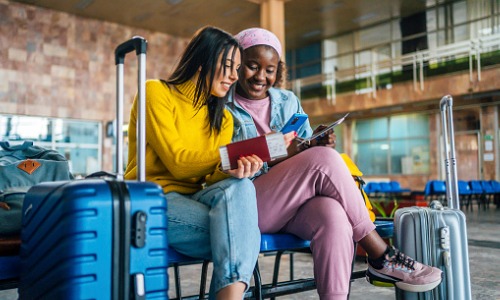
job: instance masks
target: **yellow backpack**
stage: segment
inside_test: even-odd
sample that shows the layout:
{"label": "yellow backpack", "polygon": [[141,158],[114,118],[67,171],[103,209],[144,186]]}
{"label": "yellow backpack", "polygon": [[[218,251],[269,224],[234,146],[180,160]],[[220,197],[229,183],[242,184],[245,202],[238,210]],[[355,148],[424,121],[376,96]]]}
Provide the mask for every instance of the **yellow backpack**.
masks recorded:
{"label": "yellow backpack", "polygon": [[342,152],[341,156],[347,166],[357,185],[360,190],[360,191],[365,202],[365,205],[368,211],[371,220],[375,222],[375,213],[373,212],[373,208],[368,197],[366,193],[364,192],[363,187],[365,183],[363,179],[361,177],[363,174],[356,165],[347,154],[343,153]]}

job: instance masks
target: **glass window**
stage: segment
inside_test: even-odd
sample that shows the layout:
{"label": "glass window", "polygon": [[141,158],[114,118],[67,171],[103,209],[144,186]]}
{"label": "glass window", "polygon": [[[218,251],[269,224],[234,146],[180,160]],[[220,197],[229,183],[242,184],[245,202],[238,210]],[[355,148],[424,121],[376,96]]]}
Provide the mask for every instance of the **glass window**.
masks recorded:
{"label": "glass window", "polygon": [[64,155],[69,160],[72,173],[76,176],[83,176],[101,169],[101,123],[94,121],[71,120],[55,118],[23,116],[11,115],[0,115],[0,139],[14,142],[26,140],[32,140],[37,145],[45,148],[54,149]]}
{"label": "glass window", "polygon": [[388,126],[386,117],[379,119],[365,120],[356,122],[356,139],[378,139],[387,138],[388,134],[387,127]]}
{"label": "glass window", "polygon": [[396,174],[425,174],[429,172],[429,139],[404,139],[406,140],[392,141],[390,145],[391,153],[391,173]]}
{"label": "glass window", "polygon": [[51,125],[50,119],[41,117],[16,116],[14,115],[0,115],[0,139],[12,141],[21,140],[46,141],[50,141]]}
{"label": "glass window", "polygon": [[392,35],[391,26],[391,22],[387,22],[382,24],[364,29],[359,30],[358,35],[354,35],[359,37],[358,49],[363,49],[368,48],[384,43],[389,43],[391,40],[391,33]]}
{"label": "glass window", "polygon": [[355,159],[360,169],[365,175],[380,174],[388,174],[388,163],[387,154],[388,148],[387,143],[383,142],[373,142],[371,143],[359,143],[357,149],[358,147],[358,152]]}
{"label": "glass window", "polygon": [[395,116],[391,117],[390,122],[390,133],[391,138],[419,137],[429,137],[428,118],[423,115],[405,115],[403,116]]}
{"label": "glass window", "polygon": [[323,73],[322,72],[322,44],[323,43],[319,42],[296,50],[287,54],[287,59],[291,59],[291,64],[294,70],[294,78],[302,78]]}
{"label": "glass window", "polygon": [[355,160],[366,175],[405,174],[427,174],[429,171],[429,121],[427,115],[410,114],[412,115],[401,115],[377,119],[357,121],[354,127],[354,136],[353,147]]}
{"label": "glass window", "polygon": [[99,123],[93,123],[78,121],[58,119],[55,122],[54,130],[56,143],[57,142],[88,143],[97,143],[99,139],[99,135],[100,131],[99,127]]}
{"label": "glass window", "polygon": [[336,142],[335,146],[336,150],[340,153],[344,152],[343,141],[343,134],[344,126],[345,125],[341,124],[337,126],[334,131],[336,136]]}
{"label": "glass window", "polygon": [[56,150],[61,153],[64,154],[70,163],[70,171],[74,174],[85,176],[85,175],[93,173],[101,169],[99,161],[99,156],[98,149],[86,149],[78,147],[71,147],[68,146],[64,147],[56,147]]}

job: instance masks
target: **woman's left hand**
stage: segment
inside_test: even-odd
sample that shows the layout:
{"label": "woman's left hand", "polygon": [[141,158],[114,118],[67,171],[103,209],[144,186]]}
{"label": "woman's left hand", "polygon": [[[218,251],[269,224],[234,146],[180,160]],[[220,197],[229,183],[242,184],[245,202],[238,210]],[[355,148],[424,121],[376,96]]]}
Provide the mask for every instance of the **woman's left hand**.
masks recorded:
{"label": "woman's left hand", "polygon": [[[335,148],[336,144],[336,134],[335,134],[333,129],[331,129],[319,137],[312,141],[311,142],[311,146],[324,146],[328,147]],[[319,125],[315,130],[314,133],[318,132],[327,127],[323,125]]]}
{"label": "woman's left hand", "polygon": [[287,148],[289,147],[297,136],[297,133],[294,131],[287,133],[283,135],[284,137],[285,143]]}
{"label": "woman's left hand", "polygon": [[228,170],[225,172],[236,178],[246,178],[254,176],[263,166],[263,161],[256,155],[250,155],[252,156],[241,157],[238,160],[238,169]]}

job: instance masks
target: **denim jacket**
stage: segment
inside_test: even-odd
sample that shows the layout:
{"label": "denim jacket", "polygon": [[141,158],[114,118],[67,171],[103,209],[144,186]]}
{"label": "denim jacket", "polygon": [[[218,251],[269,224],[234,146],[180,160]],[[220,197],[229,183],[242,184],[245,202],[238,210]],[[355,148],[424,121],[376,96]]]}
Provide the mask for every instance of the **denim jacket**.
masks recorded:
{"label": "denim jacket", "polygon": [[[276,132],[279,132],[291,116],[295,113],[305,113],[300,104],[298,97],[292,92],[284,89],[270,88],[268,91],[271,101],[271,106],[270,129]],[[242,108],[234,99],[235,90],[233,88],[230,92],[226,106],[226,108],[232,113],[234,122],[233,142],[252,138],[258,136],[257,130],[251,115]],[[311,136],[313,131],[308,119],[296,134],[301,137],[305,138]],[[267,163],[264,163],[263,171],[267,172],[268,168]],[[263,173],[260,170],[256,175],[257,176]]]}

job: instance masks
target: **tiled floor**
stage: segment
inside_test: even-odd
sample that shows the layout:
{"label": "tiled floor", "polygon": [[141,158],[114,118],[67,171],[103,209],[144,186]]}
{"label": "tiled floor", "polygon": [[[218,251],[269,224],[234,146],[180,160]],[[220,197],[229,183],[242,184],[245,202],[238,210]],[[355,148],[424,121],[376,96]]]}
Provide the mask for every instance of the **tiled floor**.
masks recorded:
{"label": "tiled floor", "polygon": [[[472,299],[477,300],[500,300],[500,210],[492,205],[487,211],[478,211],[475,206],[473,212],[466,212],[468,230],[470,267],[472,288]],[[365,300],[368,295],[372,299],[382,300],[395,299],[394,288],[385,288],[372,286],[363,279],[358,279],[352,283],[350,300]],[[198,292],[200,266],[185,266],[181,268],[183,295],[192,295]],[[309,254],[295,254],[295,277],[312,277],[312,260]],[[274,256],[260,256],[259,261],[264,283],[270,282],[274,260]],[[314,290],[307,292],[279,297],[278,299],[285,299],[302,300],[319,298]],[[0,291],[0,300],[6,300],[17,299],[17,290]],[[284,255],[280,272],[280,278],[288,278],[289,258]],[[173,272],[170,268],[169,272],[170,276],[171,296],[173,296]],[[356,269],[367,268],[363,262],[356,262]]]}

